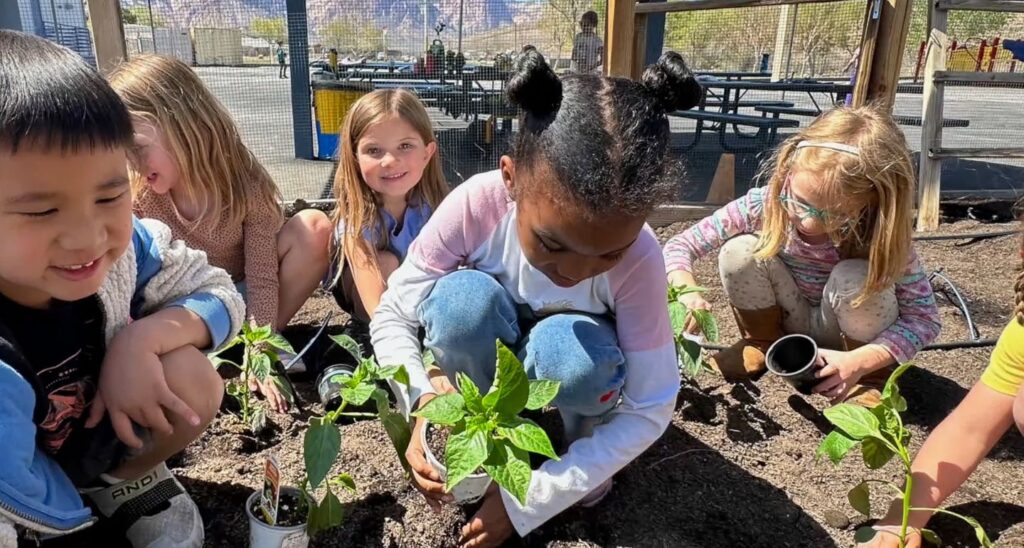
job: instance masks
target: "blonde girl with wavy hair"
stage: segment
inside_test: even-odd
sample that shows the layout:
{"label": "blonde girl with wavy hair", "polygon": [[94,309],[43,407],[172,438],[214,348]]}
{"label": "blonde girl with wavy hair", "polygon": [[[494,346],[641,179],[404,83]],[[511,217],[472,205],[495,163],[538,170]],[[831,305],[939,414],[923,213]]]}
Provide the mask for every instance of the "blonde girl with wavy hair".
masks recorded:
{"label": "blonde girl with wavy hair", "polygon": [[[940,508],[945,500],[961,487],[996,445],[1014,425],[1024,435],[1024,269],[1016,277],[1014,306],[1007,324],[999,338],[984,372],[959,405],[932,432],[922,446],[911,466],[913,481],[909,504],[915,508]],[[870,541],[858,546],[874,548],[897,548],[901,546],[898,537],[902,522],[902,500],[897,500],[891,505],[888,515],[875,526],[876,534]],[[926,527],[933,513],[925,510],[911,511],[908,520],[909,525],[906,548],[918,548],[922,546],[920,530]],[[1021,257],[1024,258],[1024,240],[1021,241]]]}
{"label": "blonde girl with wavy hair", "polygon": [[429,115],[416,95],[404,89],[383,89],[366,94],[351,107],[343,124],[334,190],[337,206],[333,215],[335,260],[331,288],[340,307],[361,321],[369,322],[386,288],[386,280],[404,259],[412,242],[448,192]]}
{"label": "blonde girl with wavy hair", "polygon": [[[695,285],[692,263],[719,247],[719,273],[743,339],[711,357],[710,364],[731,382],[749,378],[765,371],[765,350],[783,334],[800,333],[813,337],[820,346],[818,383],[812,390],[836,402],[849,401],[871,407],[879,403],[880,389],[895,363],[906,362],[938,336],[941,325],[932,289],[912,244],[912,209],[915,193],[915,178],[911,157],[902,133],[889,114],[875,107],[835,108],[786,141],[774,153],[762,178],[768,181],[670,240],[664,250],[669,280],[674,285]],[[681,297],[689,308],[710,310],[710,305],[697,293]],[[695,334],[700,329],[692,318],[686,328]]]}
{"label": "blonde girl with wavy hair", "polygon": [[[204,250],[211,264],[226,269],[246,299],[248,314],[258,325],[270,325],[276,330],[283,329],[312,293],[329,261],[330,221],[325,213],[314,210],[301,211],[286,223],[279,203],[280,194],[272,178],[244,143],[229,113],[186,64],[174,58],[142,54],[118,66],[108,80],[131,112],[136,137],[130,168],[137,216],[155,218],[171,227],[174,238],[183,240],[192,248]],[[276,390],[267,390],[271,404],[280,411],[287,409],[287,403]]]}

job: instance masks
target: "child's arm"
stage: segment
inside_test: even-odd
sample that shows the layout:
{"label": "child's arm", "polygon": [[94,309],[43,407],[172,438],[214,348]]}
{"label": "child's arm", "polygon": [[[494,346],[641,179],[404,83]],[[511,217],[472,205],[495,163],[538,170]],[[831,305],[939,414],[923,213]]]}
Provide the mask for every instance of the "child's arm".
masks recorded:
{"label": "child's arm", "polygon": [[277,239],[283,220],[281,212],[276,206],[255,208],[247,214],[243,226],[244,268],[248,307],[247,314],[261,326],[270,325],[276,330],[286,327],[276,325],[278,313],[279,295],[279,259]]}
{"label": "child's arm", "polygon": [[908,264],[903,277],[895,283],[895,292],[899,309],[899,316],[893,324],[879,335],[873,343],[881,345],[891,354],[892,359],[877,365],[879,367],[893,363],[904,363],[911,360],[921,348],[929,344],[936,339],[941,329],[941,321],[930,281],[925,273],[915,250],[912,247]]}
{"label": "child's arm", "polygon": [[663,251],[667,271],[670,281],[677,285],[685,284],[693,286],[696,282],[692,275],[693,263],[719,247],[728,239],[739,234],[756,232],[760,228],[763,209],[763,188],[755,188],[742,197],[726,205],[683,232],[676,235],[667,242]]}
{"label": "child's arm", "polygon": [[368,316],[372,318],[387,287],[387,280],[398,266],[398,261],[396,257],[387,251],[378,251],[372,256],[368,256],[362,247],[355,246],[349,259],[349,263],[358,296]]}

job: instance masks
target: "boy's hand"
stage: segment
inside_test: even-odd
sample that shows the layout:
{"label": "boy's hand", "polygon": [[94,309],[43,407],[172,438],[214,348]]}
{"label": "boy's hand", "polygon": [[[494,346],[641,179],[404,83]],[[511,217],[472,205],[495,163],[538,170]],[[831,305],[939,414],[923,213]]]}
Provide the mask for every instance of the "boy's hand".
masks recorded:
{"label": "boy's hand", "polygon": [[816,372],[815,377],[822,380],[813,388],[813,392],[830,398],[833,403],[840,401],[852,390],[864,374],[860,361],[856,359],[852,352],[846,352],[823,349],[819,349],[819,365],[823,366]]}
{"label": "boy's hand", "polygon": [[176,413],[193,425],[201,424],[198,415],[169,389],[163,371],[163,365],[159,357],[163,350],[154,340],[153,331],[147,329],[145,320],[140,320],[125,328],[114,337],[109,346],[101,367],[99,388],[86,423],[87,428],[95,427],[103,417],[104,412],[108,412],[113,427],[120,440],[130,447],[141,449],[144,442],[133,432],[132,421],[142,426],[169,436],[173,431],[164,410]]}
{"label": "boy's hand", "polygon": [[481,507],[467,524],[461,529],[460,547],[471,548],[497,547],[514,534],[514,528],[505,509],[497,484],[492,482],[488,489]]}
{"label": "boy's hand", "polygon": [[[899,548],[900,546],[898,535],[900,530],[900,526],[885,526],[877,525],[872,528],[876,530],[875,536],[868,542],[855,544],[855,548]],[[916,529],[908,528],[906,542],[903,546],[906,548],[921,548],[922,544],[922,538],[920,534]]]}

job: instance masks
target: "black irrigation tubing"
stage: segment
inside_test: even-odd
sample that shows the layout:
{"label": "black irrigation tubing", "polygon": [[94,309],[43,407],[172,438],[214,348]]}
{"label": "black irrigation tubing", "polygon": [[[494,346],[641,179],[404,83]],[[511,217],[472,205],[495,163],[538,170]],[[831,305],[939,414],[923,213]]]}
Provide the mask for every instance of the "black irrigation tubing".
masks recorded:
{"label": "black irrigation tubing", "polygon": [[[990,347],[995,346],[998,339],[994,338],[988,338],[984,339],[959,341],[954,341],[941,343],[937,343],[925,346],[921,351],[944,350],[949,350],[969,348]],[[725,350],[729,346],[720,344],[702,342],[698,345],[703,349],[715,351]]]}

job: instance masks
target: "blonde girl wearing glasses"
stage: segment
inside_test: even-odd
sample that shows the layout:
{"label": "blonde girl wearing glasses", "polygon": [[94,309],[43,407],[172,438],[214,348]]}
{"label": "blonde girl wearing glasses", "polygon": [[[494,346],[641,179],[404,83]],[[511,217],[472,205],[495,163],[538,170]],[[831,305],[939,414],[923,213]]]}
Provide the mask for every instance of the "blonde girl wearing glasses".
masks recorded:
{"label": "blonde girl wearing glasses", "polygon": [[[719,248],[719,270],[742,340],[711,357],[710,364],[730,382],[749,378],[765,371],[765,350],[783,334],[800,333],[812,337],[820,345],[818,383],[813,390],[835,402],[848,401],[873,408],[880,401],[880,390],[894,365],[908,360],[938,336],[941,325],[932,290],[911,241],[915,179],[910,156],[903,134],[887,113],[871,107],[834,109],[782,144],[769,162],[768,185],[754,189],[670,240],[664,248],[669,284],[696,285],[691,266],[696,260]],[[710,305],[697,293],[681,297],[690,309],[710,309]],[[686,329],[694,334],[700,329],[691,318]]]}

